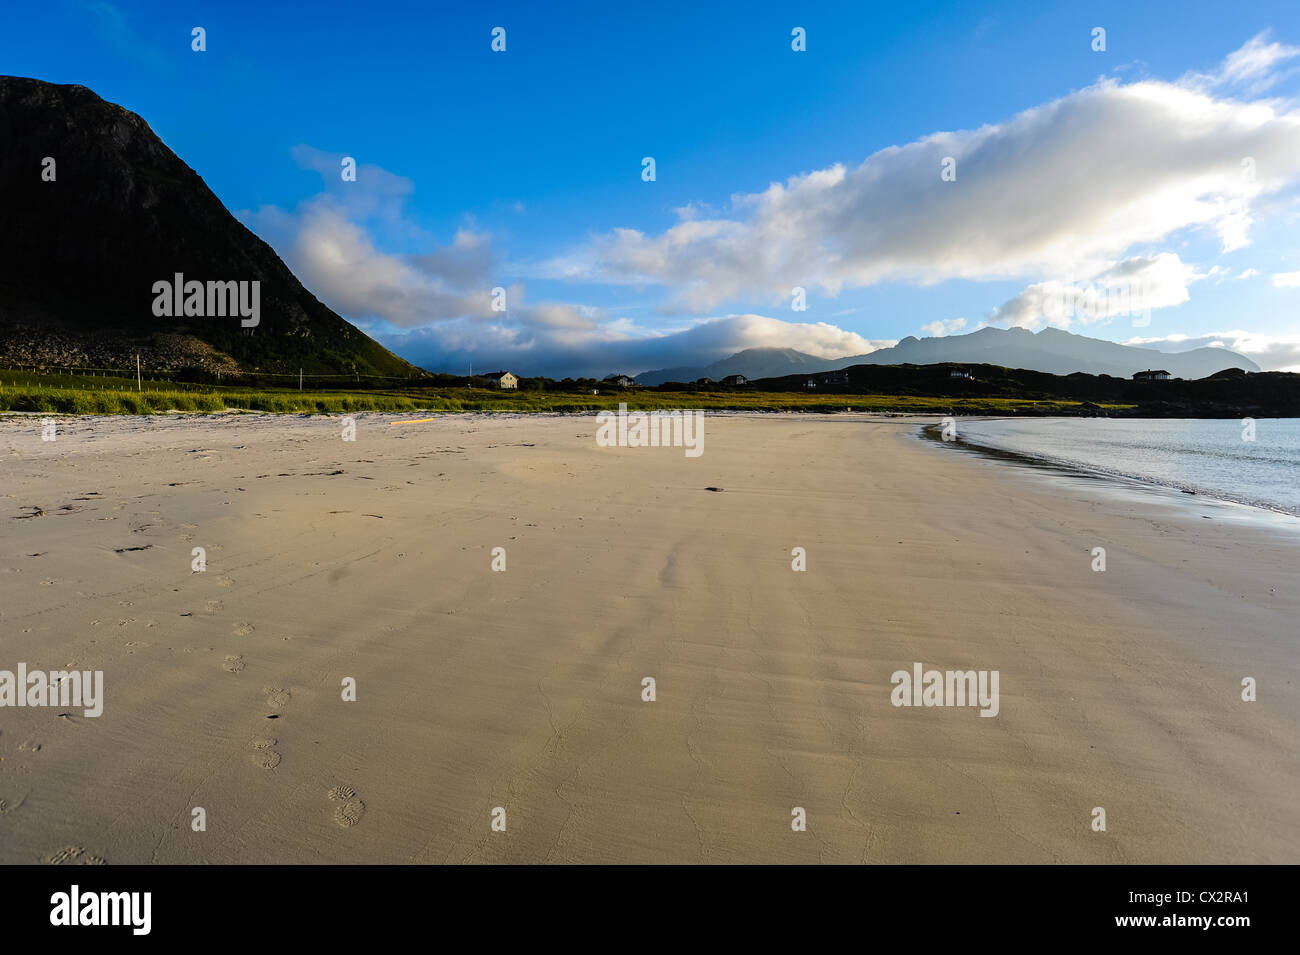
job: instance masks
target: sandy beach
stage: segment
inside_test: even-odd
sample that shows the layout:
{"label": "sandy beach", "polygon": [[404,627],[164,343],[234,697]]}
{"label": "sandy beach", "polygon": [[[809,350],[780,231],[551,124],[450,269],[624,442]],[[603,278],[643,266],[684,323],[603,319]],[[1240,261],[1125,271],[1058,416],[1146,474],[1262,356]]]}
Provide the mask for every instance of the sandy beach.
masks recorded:
{"label": "sandy beach", "polygon": [[[103,670],[103,715],[58,706],[0,708],[0,863],[82,862],[133,863],[1300,863],[1300,659],[1296,656],[1300,522],[1244,523],[1195,498],[1180,506],[1037,475],[917,438],[920,419],[800,415],[708,415],[703,449],[597,447],[594,417],[361,415],[350,443],[338,417],[263,416],[60,418],[57,440],[42,442],[39,417],[0,419],[0,668]],[[969,707],[894,707],[890,674],[914,666],[1000,672],[1000,709],[992,719]],[[1244,677],[1258,680],[1258,701],[1242,701]],[[791,831],[793,808],[806,810],[807,831]],[[1107,831],[1093,831],[1093,807],[1105,808]],[[1106,572],[1091,569],[1097,546],[1107,549]],[[807,571],[791,569],[795,547],[805,548]],[[505,832],[492,830],[494,807],[505,809]],[[643,678],[655,679],[655,701],[643,701]]]}

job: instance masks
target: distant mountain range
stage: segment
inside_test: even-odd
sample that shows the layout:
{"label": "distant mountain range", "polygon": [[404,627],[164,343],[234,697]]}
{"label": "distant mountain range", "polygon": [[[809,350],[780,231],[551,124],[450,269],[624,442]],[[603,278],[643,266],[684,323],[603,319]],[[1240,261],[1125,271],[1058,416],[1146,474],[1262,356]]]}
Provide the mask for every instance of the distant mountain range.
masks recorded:
{"label": "distant mountain range", "polygon": [[[142,118],[82,87],[0,75],[0,365],[132,366],[137,352],[146,366],[265,373],[349,373],[424,377],[428,374],[388,351],[311,295],[269,246],[235,219],[199,177],[160,140]],[[176,282],[177,275],[204,288],[193,311],[177,313],[172,295],[170,314],[158,315],[157,282]],[[251,306],[255,281],[259,315],[252,327],[230,308],[221,315],[215,307],[240,282]]]}
{"label": "distant mountain range", "polygon": [[653,386],[669,381],[692,382],[704,376],[718,381],[729,375],[741,374],[749,378],[777,377],[790,374],[838,369],[851,361],[847,359],[821,359],[789,348],[750,348],[704,367],[679,367],[645,372],[634,377],[638,384]]}
{"label": "distant mountain range", "polygon": [[1058,374],[1083,373],[1127,378],[1144,369],[1164,369],[1176,378],[1199,379],[1230,367],[1255,372],[1261,368],[1248,358],[1226,349],[1205,347],[1174,353],[1104,341],[1048,327],[1036,333],[1020,328],[1003,329],[987,327],[965,335],[925,338],[907,337],[894,346],[866,354],[835,359],[821,359],[792,349],[750,348],[708,366],[693,368],[681,367],[646,372],[635,377],[638,384],[651,386],[670,381],[694,381],[705,376],[717,380],[734,373],[753,379],[836,370],[863,364],[887,365],[956,362],[980,363]]}

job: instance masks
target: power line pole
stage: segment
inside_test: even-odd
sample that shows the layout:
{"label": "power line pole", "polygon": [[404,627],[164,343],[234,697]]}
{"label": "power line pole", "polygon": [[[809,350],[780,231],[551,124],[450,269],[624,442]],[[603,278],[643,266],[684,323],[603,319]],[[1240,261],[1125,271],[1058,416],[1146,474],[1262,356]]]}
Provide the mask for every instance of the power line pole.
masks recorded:
{"label": "power line pole", "polygon": [[140,362],[140,357],[137,352],[137,388],[138,392],[142,391],[142,386]]}

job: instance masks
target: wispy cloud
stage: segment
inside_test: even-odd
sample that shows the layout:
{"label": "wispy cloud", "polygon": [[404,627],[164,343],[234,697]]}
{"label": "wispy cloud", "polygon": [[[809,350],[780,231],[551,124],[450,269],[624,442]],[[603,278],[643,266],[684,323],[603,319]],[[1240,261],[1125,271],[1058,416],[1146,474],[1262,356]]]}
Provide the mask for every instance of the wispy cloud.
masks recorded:
{"label": "wispy cloud", "polygon": [[1193,72],[1185,75],[1179,82],[1191,88],[1218,90],[1242,89],[1248,95],[1257,95],[1272,87],[1284,75],[1277,66],[1300,56],[1300,47],[1287,45],[1270,39],[1270,31],[1262,31],[1227,57],[1213,73]]}

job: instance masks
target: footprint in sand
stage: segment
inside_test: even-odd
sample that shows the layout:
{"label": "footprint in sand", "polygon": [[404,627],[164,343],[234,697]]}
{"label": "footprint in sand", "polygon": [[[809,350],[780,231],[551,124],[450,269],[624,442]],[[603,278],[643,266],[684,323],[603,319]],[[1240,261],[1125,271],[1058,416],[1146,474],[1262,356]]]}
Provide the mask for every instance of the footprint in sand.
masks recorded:
{"label": "footprint in sand", "polygon": [[239,622],[232,630],[233,635],[238,636],[247,636],[255,631],[255,627],[247,622]]}
{"label": "footprint in sand", "polygon": [[223,602],[218,599],[210,599],[205,602],[205,612],[209,614],[215,614],[223,609]]}
{"label": "footprint in sand", "polygon": [[84,847],[71,846],[58,850],[43,860],[52,865],[105,865],[105,859],[88,852]]}
{"label": "footprint in sand", "polygon": [[223,664],[223,669],[229,672],[234,673],[242,671],[245,665],[243,658],[239,655],[227,655]]}
{"label": "footprint in sand", "polygon": [[254,751],[251,757],[254,764],[264,769],[270,770],[279,766],[282,756],[271,748],[278,742],[274,739],[256,739],[252,744]]}
{"label": "footprint in sand", "polygon": [[333,820],[340,827],[349,828],[359,823],[365,812],[365,804],[358,798],[355,789],[349,786],[343,785],[335,787],[328,792],[327,797],[331,800],[343,803],[334,809]]}
{"label": "footprint in sand", "polygon": [[228,576],[223,575],[218,578],[218,583],[223,587],[230,587],[234,585],[234,579]]}
{"label": "footprint in sand", "polygon": [[266,701],[268,707],[274,710],[282,709],[290,700],[291,694],[289,690],[281,688],[267,687],[263,687],[263,692],[267,694]]}

